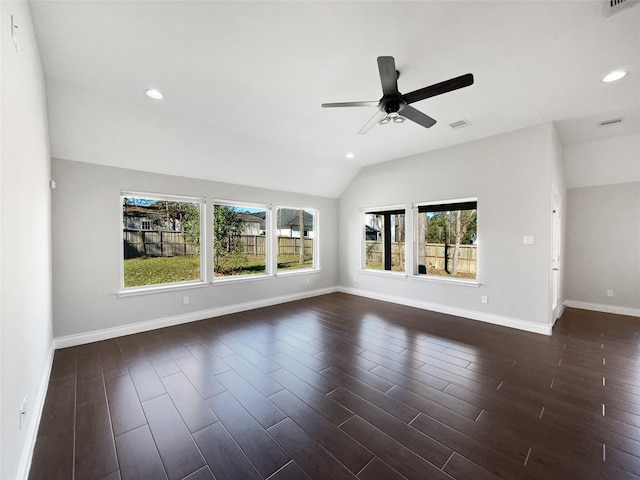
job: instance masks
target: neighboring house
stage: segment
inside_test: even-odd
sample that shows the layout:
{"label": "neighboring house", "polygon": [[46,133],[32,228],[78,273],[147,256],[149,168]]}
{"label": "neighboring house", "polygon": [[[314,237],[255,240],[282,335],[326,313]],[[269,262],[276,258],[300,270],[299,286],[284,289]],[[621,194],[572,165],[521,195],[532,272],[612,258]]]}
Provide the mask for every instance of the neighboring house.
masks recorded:
{"label": "neighboring house", "polygon": [[152,204],[147,206],[133,205],[135,206],[127,205],[123,207],[123,228],[131,230],[182,231],[182,226],[179,218],[167,218],[166,213]]}
{"label": "neighboring house", "polygon": [[[279,208],[276,213],[277,217],[277,233],[279,237],[300,238],[299,215],[299,210],[284,208]],[[304,237],[309,238],[314,238],[313,229],[313,215],[305,211],[304,216]],[[261,222],[260,227],[263,234],[266,230],[266,222],[264,212],[260,212],[253,215],[259,217]]]}
{"label": "neighboring house", "polygon": [[[300,238],[300,231],[299,210],[281,208],[278,212],[278,236],[296,238]],[[313,231],[313,215],[304,211],[304,229],[304,237],[309,238],[314,238]]]}
{"label": "neighboring house", "polygon": [[256,215],[245,212],[237,214],[242,218],[243,223],[243,227],[241,235],[264,235],[265,231],[263,225],[264,219]]}
{"label": "neighboring house", "polygon": [[381,234],[380,230],[375,228],[368,225],[365,225],[365,232],[366,240],[369,241],[381,241]]}

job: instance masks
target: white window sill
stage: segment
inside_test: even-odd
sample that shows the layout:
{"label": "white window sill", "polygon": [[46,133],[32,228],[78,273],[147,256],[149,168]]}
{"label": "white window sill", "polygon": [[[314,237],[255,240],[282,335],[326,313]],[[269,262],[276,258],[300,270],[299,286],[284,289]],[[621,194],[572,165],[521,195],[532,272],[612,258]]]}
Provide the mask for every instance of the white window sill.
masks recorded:
{"label": "white window sill", "polygon": [[298,269],[286,271],[277,272],[276,276],[280,277],[300,275],[309,274],[319,274],[321,269],[317,268],[309,268],[307,269]]}
{"label": "white window sill", "polygon": [[362,269],[358,270],[358,274],[372,275],[401,278],[406,278],[407,276],[406,272],[401,272],[386,270]]}
{"label": "white window sill", "polygon": [[218,285],[234,283],[239,283],[256,281],[263,280],[273,279],[275,275],[269,274],[249,274],[245,275],[241,275],[222,277],[216,277],[211,281],[211,285]]}
{"label": "white window sill", "polygon": [[187,282],[167,284],[155,285],[140,287],[132,287],[121,290],[115,294],[120,298],[126,297],[143,295],[190,289],[199,288],[210,286],[208,282],[198,281],[196,282]]}
{"label": "white window sill", "polygon": [[451,284],[469,287],[479,287],[481,283],[477,280],[473,280],[441,277],[433,275],[416,274],[409,277],[413,280],[432,282],[440,283]]}

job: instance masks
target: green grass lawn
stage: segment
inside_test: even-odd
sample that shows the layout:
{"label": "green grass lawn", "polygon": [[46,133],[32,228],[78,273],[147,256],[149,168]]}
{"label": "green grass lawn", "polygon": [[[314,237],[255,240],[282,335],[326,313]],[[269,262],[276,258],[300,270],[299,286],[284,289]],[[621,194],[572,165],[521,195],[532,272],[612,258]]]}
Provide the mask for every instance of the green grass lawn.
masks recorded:
{"label": "green grass lawn", "polygon": [[[131,287],[200,280],[200,256],[177,256],[175,257],[141,257],[124,260],[124,287]],[[244,264],[226,276],[261,274],[265,272],[265,256],[253,255],[246,255]],[[313,265],[311,256],[306,257],[304,263],[300,264],[298,255],[279,255],[278,260],[278,271],[311,268]],[[217,273],[216,276],[224,276]]]}
{"label": "green grass lawn", "polygon": [[125,259],[124,264],[124,287],[130,287],[198,280],[200,279],[200,256],[178,256],[176,257],[141,257],[130,259]]}
{"label": "green grass lawn", "polygon": [[300,259],[299,255],[278,255],[278,270],[290,270],[308,268],[313,268],[313,261],[310,255],[305,256],[304,263],[300,263],[299,260]]}

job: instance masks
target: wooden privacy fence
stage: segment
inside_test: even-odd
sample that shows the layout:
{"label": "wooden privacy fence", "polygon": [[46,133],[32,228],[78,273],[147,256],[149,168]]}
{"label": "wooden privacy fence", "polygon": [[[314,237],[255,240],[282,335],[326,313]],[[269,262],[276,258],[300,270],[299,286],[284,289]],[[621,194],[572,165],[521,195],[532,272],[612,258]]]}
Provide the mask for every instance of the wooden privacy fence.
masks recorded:
{"label": "wooden privacy fence", "polygon": [[[295,255],[299,254],[300,250],[300,244],[301,240],[300,238],[284,237],[278,237],[278,255]],[[313,251],[313,239],[307,238],[303,238],[304,244],[303,246],[305,254],[311,255]]]}
{"label": "wooden privacy fence", "polygon": [[[420,255],[417,263],[426,265],[429,268],[437,270],[444,270],[445,266],[444,258],[445,254],[445,244],[425,244],[425,255],[421,259]],[[459,245],[458,269],[458,273],[465,273],[476,274],[477,270],[477,245]],[[448,250],[448,255],[451,267],[453,261],[455,249],[455,245],[449,245]]]}
{"label": "wooden privacy fence", "polygon": [[[431,269],[440,270],[444,270],[444,258],[445,248],[444,244],[425,244],[424,255],[418,254],[418,264],[425,265]],[[458,264],[458,273],[466,273],[475,274],[477,270],[477,245],[460,245]],[[375,241],[366,241],[366,256],[367,264],[384,264],[383,249],[383,242]],[[405,259],[405,242],[394,242],[391,244],[392,252],[392,265],[404,265]],[[448,250],[449,259],[452,263],[455,249],[455,245],[449,245]]]}
{"label": "wooden privacy fence", "polygon": [[[369,268],[377,268],[376,265],[380,265],[380,268],[384,268],[384,253],[383,242],[379,241],[372,241],[366,240],[366,262]],[[391,242],[391,261],[392,265],[397,266],[403,270],[405,263],[405,242]]]}
{"label": "wooden privacy fence", "polygon": [[195,243],[187,242],[182,231],[141,230],[126,229],[123,231],[124,237],[124,258],[133,258],[141,256],[174,256],[197,255],[199,252],[199,245]]}
{"label": "wooden privacy fence", "polygon": [[[174,256],[195,255],[199,253],[199,244],[189,243],[185,238],[183,233],[179,231],[155,231],[124,229],[124,258],[132,258],[142,256]],[[244,253],[254,255],[265,255],[266,251],[265,235],[241,235],[239,237]],[[278,255],[298,255],[300,250],[301,238],[278,237]],[[313,248],[313,239],[304,238],[304,249],[306,254],[312,254]]]}
{"label": "wooden privacy fence", "polygon": [[[266,255],[266,237],[263,235],[239,235],[240,242],[243,246],[243,251],[245,254],[260,255]],[[301,238],[283,237],[278,237],[278,255],[299,255],[301,243]],[[309,255],[312,254],[313,248],[313,239],[305,238],[303,240],[303,246],[305,253]]]}

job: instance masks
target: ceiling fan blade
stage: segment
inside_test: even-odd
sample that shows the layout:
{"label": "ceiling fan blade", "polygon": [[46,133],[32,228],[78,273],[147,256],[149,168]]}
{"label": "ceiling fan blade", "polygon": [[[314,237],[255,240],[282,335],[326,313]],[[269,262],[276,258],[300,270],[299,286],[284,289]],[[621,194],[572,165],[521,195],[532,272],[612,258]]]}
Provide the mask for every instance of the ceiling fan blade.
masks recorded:
{"label": "ceiling fan blade", "polygon": [[462,88],[472,85],[474,82],[473,74],[469,73],[464,75],[451,79],[402,95],[403,100],[408,104],[410,104],[424,99],[439,95]]}
{"label": "ceiling fan blade", "polygon": [[432,127],[436,122],[436,120],[421,112],[413,107],[407,105],[398,113],[402,116],[426,128]]}
{"label": "ceiling fan blade", "polygon": [[339,107],[374,107],[378,106],[379,102],[377,101],[363,101],[361,102],[347,102],[327,103],[323,103],[321,106],[324,108]]}
{"label": "ceiling fan blade", "polygon": [[377,59],[382,88],[384,96],[398,96],[399,94],[397,84],[397,79],[398,77],[395,65],[395,61],[393,57],[389,56],[379,56]]}
{"label": "ceiling fan blade", "polygon": [[363,135],[365,134],[372,128],[381,120],[387,116],[386,112],[379,110],[360,130],[357,135]]}

